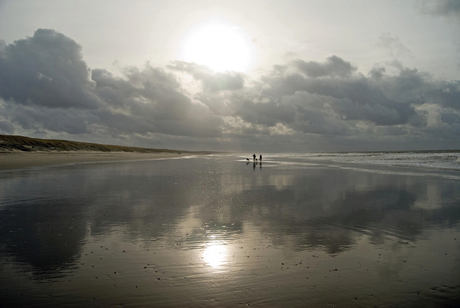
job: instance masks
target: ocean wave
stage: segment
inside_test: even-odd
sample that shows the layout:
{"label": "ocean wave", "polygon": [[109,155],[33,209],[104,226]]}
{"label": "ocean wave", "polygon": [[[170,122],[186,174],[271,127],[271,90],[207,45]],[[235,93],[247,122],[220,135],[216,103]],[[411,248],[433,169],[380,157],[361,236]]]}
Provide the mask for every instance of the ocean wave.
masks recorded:
{"label": "ocean wave", "polygon": [[280,164],[288,162],[292,163],[295,162],[300,163],[304,161],[329,162],[352,164],[361,164],[385,166],[398,166],[417,167],[444,170],[451,170],[460,171],[460,151],[418,151],[416,152],[359,152],[337,153],[289,153],[266,155],[266,161],[269,159]]}

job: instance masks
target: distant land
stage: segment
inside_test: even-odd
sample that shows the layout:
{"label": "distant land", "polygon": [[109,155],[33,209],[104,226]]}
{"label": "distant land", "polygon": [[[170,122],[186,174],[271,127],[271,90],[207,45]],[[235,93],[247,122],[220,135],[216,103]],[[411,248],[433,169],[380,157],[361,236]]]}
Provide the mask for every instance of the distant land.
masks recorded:
{"label": "distant land", "polygon": [[63,140],[31,138],[29,137],[13,135],[0,135],[0,152],[6,153],[19,151],[26,152],[42,151],[51,152],[85,151],[104,152],[122,152],[145,153],[174,153],[207,154],[217,153],[218,152],[204,151],[188,151],[164,149],[159,149],[136,147],[131,147],[115,145],[109,145],[93,143],[80,142]]}

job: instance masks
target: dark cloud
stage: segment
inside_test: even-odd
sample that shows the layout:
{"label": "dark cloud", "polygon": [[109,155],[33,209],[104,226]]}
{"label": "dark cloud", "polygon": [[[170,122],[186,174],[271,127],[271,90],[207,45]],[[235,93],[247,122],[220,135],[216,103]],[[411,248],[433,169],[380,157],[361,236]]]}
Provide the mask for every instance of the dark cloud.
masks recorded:
{"label": "dark cloud", "polygon": [[[190,99],[181,93],[177,91],[178,85],[176,81],[170,76],[159,69],[147,66],[141,71],[136,69],[132,69],[125,75],[126,79],[119,78],[115,77],[105,70],[94,70],[92,78],[96,82],[97,86],[95,92],[98,96],[108,103],[111,111],[118,111],[125,112],[129,111],[132,115],[149,117],[153,120],[158,119],[165,119],[179,121],[185,119],[187,113],[191,107]],[[156,81],[158,77],[162,82]]]}
{"label": "dark cloud", "polygon": [[19,105],[8,107],[12,122],[21,126],[22,128],[35,131],[46,130],[57,132],[62,132],[75,135],[87,133],[88,118],[92,118],[89,113],[75,112],[59,109],[51,109],[40,107],[35,107]]}
{"label": "dark cloud", "polygon": [[4,134],[13,134],[15,130],[13,125],[8,121],[0,120],[0,132]]}
{"label": "dark cloud", "polygon": [[384,67],[374,67],[369,73],[369,75],[373,78],[381,78],[383,77],[386,70]]}
{"label": "dark cloud", "polygon": [[349,126],[341,119],[339,115],[332,110],[330,107],[338,101],[334,98],[310,93],[303,91],[297,91],[295,94],[283,97],[283,104],[293,106],[296,110],[295,122],[289,124],[288,126],[294,130],[297,131],[310,134],[316,134],[329,136],[333,135],[338,136],[350,134],[353,129],[353,125]]}
{"label": "dark cloud", "polygon": [[46,137],[46,131],[72,135],[79,135],[87,133],[91,133],[90,126],[99,121],[97,117],[93,115],[94,110],[85,110],[73,108],[50,108],[41,106],[17,104],[12,102],[7,103],[0,100],[0,122],[2,114],[9,125],[6,128],[6,133],[14,133],[18,134],[25,131],[36,133],[40,133],[40,137]]}
{"label": "dark cloud", "polygon": [[290,106],[285,104],[281,104],[273,102],[261,103],[255,103],[250,101],[245,103],[241,109],[235,114],[241,117],[245,121],[250,123],[263,125],[266,126],[274,126],[279,123],[287,124],[291,123],[295,120],[296,112],[294,106]]}
{"label": "dark cloud", "polygon": [[132,67],[126,71],[124,79],[116,77],[104,70],[93,70],[93,79],[97,85],[95,93],[108,104],[108,108],[94,112],[108,128],[123,133],[136,133],[140,134],[155,133],[185,136],[218,137],[220,133],[221,120],[213,116],[205,106],[192,103],[190,98],[180,92],[180,85],[174,77],[160,69],[147,65],[142,71]]}
{"label": "dark cloud", "polygon": [[[380,90],[388,99],[402,103],[405,102],[417,104],[421,104],[426,101],[424,97],[429,89],[439,88],[439,82],[434,81],[430,75],[419,71],[416,69],[405,68],[399,61],[393,61],[387,64],[388,66],[399,71],[399,73],[392,75],[387,75],[382,78],[379,77],[375,78],[371,78],[367,81],[374,87]],[[371,76],[374,77],[371,70]],[[386,68],[379,68],[384,70]]]}
{"label": "dark cloud", "polygon": [[262,125],[270,127],[276,127],[278,123],[295,132],[314,134],[333,135],[340,135],[347,134],[348,130],[336,114],[331,110],[330,105],[336,102],[334,98],[313,94],[303,91],[297,91],[293,94],[283,96],[278,102],[274,101],[258,103],[248,102],[241,109],[237,114],[240,117],[245,121],[255,125]]}
{"label": "dark cloud", "polygon": [[143,135],[156,134],[187,136],[215,137],[220,135],[221,119],[214,117],[206,107],[192,102],[190,98],[182,94],[181,86],[173,75],[161,69],[147,65],[142,69],[129,67],[124,69],[122,77],[115,77],[108,71],[96,69],[91,72],[82,58],[82,48],[73,40],[56,31],[40,29],[35,32],[33,37],[16,41],[10,45],[2,44],[0,59],[0,97],[4,100],[2,112],[10,122],[2,122],[1,131],[12,132],[14,125],[30,131],[48,131],[76,135],[80,134],[105,133],[113,136],[131,134],[139,134]]}
{"label": "dark cloud", "polygon": [[[452,149],[452,140],[457,140],[460,133],[460,82],[434,80],[430,75],[396,61],[376,65],[365,77],[352,63],[333,55],[322,62],[294,60],[284,65],[276,65],[271,72],[262,75],[256,80],[250,80],[248,76],[234,72],[217,73],[197,64],[177,61],[162,69],[148,64],[141,68],[125,67],[118,76],[104,69],[89,70],[82,57],[82,48],[71,39],[52,30],[37,30],[33,37],[16,41],[12,44],[0,43],[0,132],[5,133],[20,133],[44,137],[48,136],[92,141],[144,146],[177,148],[243,150],[255,147],[278,151],[375,149],[376,144],[385,149],[437,146],[448,143]],[[390,35],[388,44],[392,46],[399,41]]]}
{"label": "dark cloud", "polygon": [[443,112],[440,113],[441,118],[441,122],[442,121],[450,125],[460,125],[460,116],[459,114],[455,114],[448,112],[445,113]]}
{"label": "dark cloud", "polygon": [[[395,99],[391,99],[386,96],[378,84],[361,75],[338,79],[333,77],[329,78],[310,78],[294,73],[282,75],[277,74],[270,78],[266,78],[267,85],[267,89],[261,92],[265,95],[271,97],[278,95],[292,95],[299,91],[303,91],[322,96],[324,101],[332,99],[331,103],[327,107],[330,111],[334,111],[340,120],[359,120],[372,122],[376,125],[389,125],[408,124],[410,119],[417,115],[411,101],[401,102]],[[406,87],[410,87],[415,81],[409,78],[402,78],[401,82],[406,81]],[[302,106],[308,106],[308,102],[304,102]],[[398,87],[402,84],[396,84],[394,86]]]}
{"label": "dark cloud", "polygon": [[344,60],[336,56],[332,56],[327,59],[325,63],[320,63],[312,61],[308,62],[299,59],[292,62],[293,66],[297,67],[303,73],[310,77],[332,77],[336,76],[341,77],[347,77],[351,75],[356,69],[351,63]]}
{"label": "dark cloud", "polygon": [[408,134],[409,133],[406,127],[396,126],[386,126],[384,127],[378,127],[375,131],[376,134],[380,136],[388,136],[392,137],[397,136],[403,136]]}
{"label": "dark cloud", "polygon": [[355,101],[355,103],[349,99],[340,99],[333,107],[337,113],[341,115],[344,120],[364,120],[372,122],[378,125],[395,125],[407,123],[410,116],[414,114],[414,111],[411,107],[404,104],[392,106],[385,105],[377,103],[375,104],[361,104]]}
{"label": "dark cloud", "polygon": [[422,13],[437,16],[455,16],[460,17],[460,1],[456,0],[420,0],[416,3],[418,7]]}
{"label": "dark cloud", "polygon": [[433,103],[444,107],[451,108],[455,110],[460,111],[460,81],[453,81],[451,82],[441,82],[438,87],[434,87],[425,93],[424,94],[427,100]]}
{"label": "dark cloud", "polygon": [[53,30],[40,29],[35,32],[33,37],[16,41],[12,44],[3,46],[0,51],[0,97],[7,101],[11,100],[18,104],[43,106],[55,108],[69,108],[96,109],[99,103],[97,97],[91,92],[95,85],[90,79],[89,70],[86,64],[82,59],[81,46],[71,39]]}

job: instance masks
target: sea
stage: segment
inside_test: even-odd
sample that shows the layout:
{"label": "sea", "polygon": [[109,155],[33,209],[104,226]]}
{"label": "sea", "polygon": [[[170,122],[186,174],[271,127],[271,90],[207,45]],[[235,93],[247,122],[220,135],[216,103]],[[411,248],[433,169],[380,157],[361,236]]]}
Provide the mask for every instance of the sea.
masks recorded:
{"label": "sea", "polygon": [[1,171],[0,176],[0,302],[6,307],[350,307],[459,307],[460,300],[460,152],[452,151],[413,152],[297,153],[262,153],[263,160],[253,161],[251,153],[192,156],[169,159],[117,162],[82,163]]}
{"label": "sea", "polygon": [[337,163],[361,165],[366,164],[376,166],[412,167],[428,168],[432,170],[451,170],[460,171],[460,151],[407,151],[403,152],[357,152],[335,153],[292,153],[270,154],[264,157],[276,160],[278,163],[292,163],[293,160],[297,163],[314,161],[316,163],[331,161]]}

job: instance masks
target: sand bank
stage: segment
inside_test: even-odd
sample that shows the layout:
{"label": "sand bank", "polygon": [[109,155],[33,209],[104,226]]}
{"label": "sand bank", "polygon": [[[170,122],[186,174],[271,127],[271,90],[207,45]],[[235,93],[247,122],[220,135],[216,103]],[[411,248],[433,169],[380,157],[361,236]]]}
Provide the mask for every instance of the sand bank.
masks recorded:
{"label": "sand bank", "polygon": [[[0,153],[0,170],[8,170],[44,166],[62,165],[72,163],[101,162],[117,161],[140,160],[171,158],[181,157],[181,154],[176,153],[166,153],[161,152],[157,153],[118,152],[92,152],[88,151],[48,152],[35,151],[33,152],[12,152]],[[182,154],[183,156],[189,154]]]}

